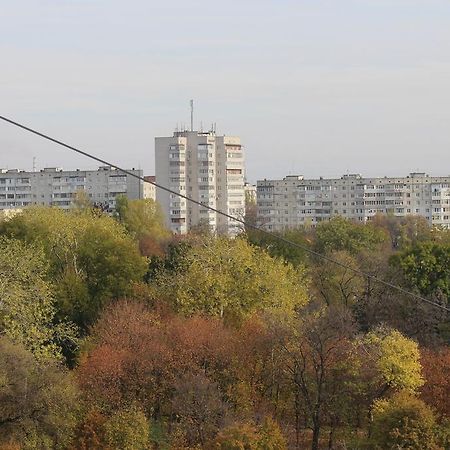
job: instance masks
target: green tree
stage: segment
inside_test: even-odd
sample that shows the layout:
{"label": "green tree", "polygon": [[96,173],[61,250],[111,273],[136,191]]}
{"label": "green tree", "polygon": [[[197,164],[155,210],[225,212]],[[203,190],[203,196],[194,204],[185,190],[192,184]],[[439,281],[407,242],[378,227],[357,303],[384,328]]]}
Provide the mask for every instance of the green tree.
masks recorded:
{"label": "green tree", "polygon": [[72,377],[55,361],[47,358],[44,363],[39,361],[21,345],[13,344],[7,337],[0,337],[0,444],[13,442],[19,445],[22,450],[43,449],[61,449],[68,448],[72,438],[78,415],[77,408],[79,400],[77,389]]}
{"label": "green tree", "polygon": [[37,247],[29,245],[17,240],[0,237],[0,333],[7,335],[14,341],[22,344],[35,355],[38,359],[56,357],[60,357],[60,343],[69,340],[73,346],[76,342],[76,329],[67,323],[55,323],[55,312],[53,294],[53,286],[47,279],[48,265],[42,250]]}
{"label": "green tree", "polygon": [[[308,249],[312,247],[312,239],[310,234],[303,228],[298,228],[296,229],[291,229],[280,232],[268,234],[257,230],[248,230],[246,234],[247,235],[247,239],[251,244],[259,247],[267,251],[271,256],[284,258],[288,262],[292,264],[296,267],[309,263],[308,253],[304,248]],[[300,247],[291,244],[285,241],[278,239],[280,238],[284,239],[300,246]]]}
{"label": "green tree", "polygon": [[376,449],[384,449],[437,450],[439,447],[436,442],[436,426],[434,414],[431,408],[422,401],[409,393],[405,392],[400,392],[395,394],[392,398],[379,400],[375,402],[373,410],[373,421],[372,434],[370,440],[370,447]]}
{"label": "green tree", "polygon": [[173,299],[178,310],[185,314],[205,313],[220,316],[232,320],[238,320],[255,311],[265,309],[283,309],[293,311],[297,306],[307,303],[307,281],[304,269],[294,267],[280,259],[271,258],[266,252],[250,245],[243,239],[228,239],[221,237],[217,238],[207,238],[199,245],[194,245],[181,255],[178,265],[181,269],[174,273],[162,271],[157,278],[158,284],[167,297]]}
{"label": "green tree", "polygon": [[450,295],[450,243],[440,243],[429,241],[417,244],[392,258],[392,263],[401,267],[407,280],[424,295],[429,296],[441,292],[447,300]]}
{"label": "green tree", "polygon": [[144,413],[140,409],[132,408],[127,410],[117,410],[111,417],[107,419],[103,426],[105,439],[107,447],[114,449],[129,450],[145,450],[149,448],[150,440],[150,425]]}
{"label": "green tree", "polygon": [[32,207],[6,221],[0,223],[0,233],[43,248],[46,257],[50,263],[50,274],[56,287],[55,291],[57,314],[59,318],[68,317],[82,327],[86,327],[96,319],[97,314],[106,301],[127,295],[131,290],[133,282],[141,280],[145,273],[147,265],[146,258],[141,257],[136,243],[123,226],[109,216],[90,209],[74,209],[66,212],[58,208]]}
{"label": "green tree", "polygon": [[353,306],[363,295],[366,287],[365,280],[354,270],[361,270],[358,263],[357,258],[342,250],[330,253],[331,258],[339,264],[326,260],[321,261],[313,270],[313,289],[317,290],[319,295],[327,305],[336,304],[340,304],[349,307]]}
{"label": "green tree", "polygon": [[151,199],[144,199],[130,200],[123,196],[119,196],[117,200],[116,210],[120,221],[130,233],[139,239],[146,236],[150,236],[157,240],[167,239],[171,234],[165,226],[164,215],[160,206],[157,202]]}
{"label": "green tree", "polygon": [[316,228],[315,249],[322,253],[328,253],[334,251],[339,251],[344,250],[354,255],[364,250],[374,250],[386,241],[386,233],[376,228],[370,224],[358,224],[339,216],[327,221],[321,222]]}

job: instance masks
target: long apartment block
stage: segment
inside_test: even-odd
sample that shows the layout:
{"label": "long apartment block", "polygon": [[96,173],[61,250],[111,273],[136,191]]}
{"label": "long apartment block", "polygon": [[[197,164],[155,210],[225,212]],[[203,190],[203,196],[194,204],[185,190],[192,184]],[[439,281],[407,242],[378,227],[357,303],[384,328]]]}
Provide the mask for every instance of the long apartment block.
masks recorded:
{"label": "long apartment block", "polygon": [[[46,168],[36,172],[29,172],[16,169],[0,169],[0,210],[8,210],[21,209],[28,206],[35,205],[57,206],[66,209],[70,207],[78,192],[83,191],[95,203],[106,209],[114,209],[117,195],[125,195],[131,199],[143,198],[144,192],[143,181],[123,173],[109,166],[103,166],[96,170],[81,171],[81,170],[66,171],[60,168]],[[142,170],[131,169],[130,172],[142,177]]]}
{"label": "long apartment block", "polygon": [[355,221],[364,222],[370,221],[377,214],[388,214],[400,217],[415,215],[425,217],[431,225],[450,228],[450,177],[435,177],[420,173],[411,173],[405,177],[364,178],[361,174],[350,174],[334,179],[306,179],[302,176],[288,176],[280,180],[261,180],[257,182],[257,216],[259,226],[272,231],[277,231],[304,226],[314,226],[319,222],[328,220],[335,216],[341,216]]}
{"label": "long apartment block", "polygon": [[[245,207],[244,174],[245,169],[243,152],[240,138],[235,136],[219,136],[212,130],[207,132],[199,131],[177,131],[170,137],[155,137],[155,160],[156,172],[159,184],[170,189],[176,193],[169,193],[161,189],[156,188],[156,199],[161,205],[166,217],[167,224],[173,232],[183,234],[187,232],[192,228],[204,224],[208,225],[212,230],[221,233],[232,235],[238,233],[238,224],[234,221],[204,207],[209,206],[233,216],[243,217]],[[177,196],[176,192],[197,201],[200,205],[189,202]]]}

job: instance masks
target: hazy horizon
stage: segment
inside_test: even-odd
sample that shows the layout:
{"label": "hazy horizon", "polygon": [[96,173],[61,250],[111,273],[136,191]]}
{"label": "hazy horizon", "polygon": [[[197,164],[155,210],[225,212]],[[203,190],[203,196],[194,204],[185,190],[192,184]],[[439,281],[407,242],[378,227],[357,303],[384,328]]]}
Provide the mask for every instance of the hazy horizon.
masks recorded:
{"label": "hazy horizon", "polygon": [[[214,121],[218,133],[240,136],[246,152],[248,181],[299,174],[309,178],[338,177],[348,172],[371,176],[405,176],[414,170],[438,176],[450,176],[450,2],[438,0],[343,0],[339,1],[247,0],[222,2],[188,1],[147,2],[45,0],[38,3],[29,1],[2,2],[0,16],[0,52],[3,64],[0,74],[0,113],[126,168],[141,167],[146,174],[154,174],[154,136],[171,135],[178,124],[189,124],[189,99],[195,100],[195,126],[208,129]],[[0,167],[31,170],[35,156],[37,167],[96,168],[97,164],[0,121]]]}

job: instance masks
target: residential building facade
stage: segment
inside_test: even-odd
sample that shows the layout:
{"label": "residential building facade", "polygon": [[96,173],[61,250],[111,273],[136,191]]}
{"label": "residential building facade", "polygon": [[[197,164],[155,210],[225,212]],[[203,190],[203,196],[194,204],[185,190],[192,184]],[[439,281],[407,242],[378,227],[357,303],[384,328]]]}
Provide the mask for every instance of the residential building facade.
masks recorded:
{"label": "residential building facade", "polygon": [[156,188],[154,184],[151,184],[156,182],[156,177],[154,176],[144,176],[145,181],[143,185],[143,198],[146,199],[151,199],[155,201],[156,201]]}
{"label": "residential building facade", "polygon": [[[109,166],[103,166],[96,170],[81,171],[81,170],[66,171],[60,168],[46,168],[36,172],[29,172],[16,169],[0,169],[0,210],[8,210],[21,209],[28,206],[35,205],[56,206],[66,209],[70,207],[78,192],[84,192],[92,202],[106,210],[114,208],[117,195],[125,195],[131,199],[143,198],[143,181],[124,173]],[[142,170],[131,169],[130,172],[142,177]]]}
{"label": "residential building facade", "polygon": [[303,226],[314,226],[318,223],[336,216],[341,216],[355,221],[364,222],[370,221],[377,213],[388,214],[400,217],[416,215],[426,218],[431,225],[450,228],[450,177],[434,177],[421,173],[412,173],[405,177],[364,178],[359,174],[350,174],[334,179],[306,179],[302,176],[288,176],[280,180],[261,180],[257,182],[257,221],[259,226],[271,231],[276,231]]}
{"label": "residential building facade", "polygon": [[[243,151],[239,137],[216,135],[215,131],[177,131],[170,137],[155,137],[155,158],[156,174],[159,185],[169,188],[174,194],[159,188],[156,189],[156,199],[161,205],[166,216],[167,224],[173,232],[184,234],[194,227],[204,224],[208,225],[212,231],[232,235],[236,234],[240,228],[238,223],[203,206],[208,206],[226,213],[234,217],[243,218],[245,210],[245,201],[244,184],[245,168]],[[202,204],[198,205],[178,197],[177,192]]]}

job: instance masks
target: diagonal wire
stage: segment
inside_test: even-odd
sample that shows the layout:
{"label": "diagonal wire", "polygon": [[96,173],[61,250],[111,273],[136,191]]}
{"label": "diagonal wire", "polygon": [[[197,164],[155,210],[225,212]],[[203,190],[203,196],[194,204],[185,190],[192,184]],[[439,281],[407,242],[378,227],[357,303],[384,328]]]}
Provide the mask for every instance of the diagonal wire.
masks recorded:
{"label": "diagonal wire", "polygon": [[369,273],[356,269],[330,257],[278,235],[272,233],[256,225],[250,224],[239,218],[217,209],[159,184],[155,182],[147,180],[137,174],[122,168],[112,163],[87,152],[72,146],[64,142],[3,116],[0,116],[1,120],[68,149],[96,161],[114,168],[125,174],[151,184],[158,188],[194,204],[201,206],[247,227],[258,231],[284,243],[300,249],[310,254],[339,266],[347,269],[366,279],[369,279],[398,291],[415,299],[450,312],[450,308],[394,284],[379,278]]}

